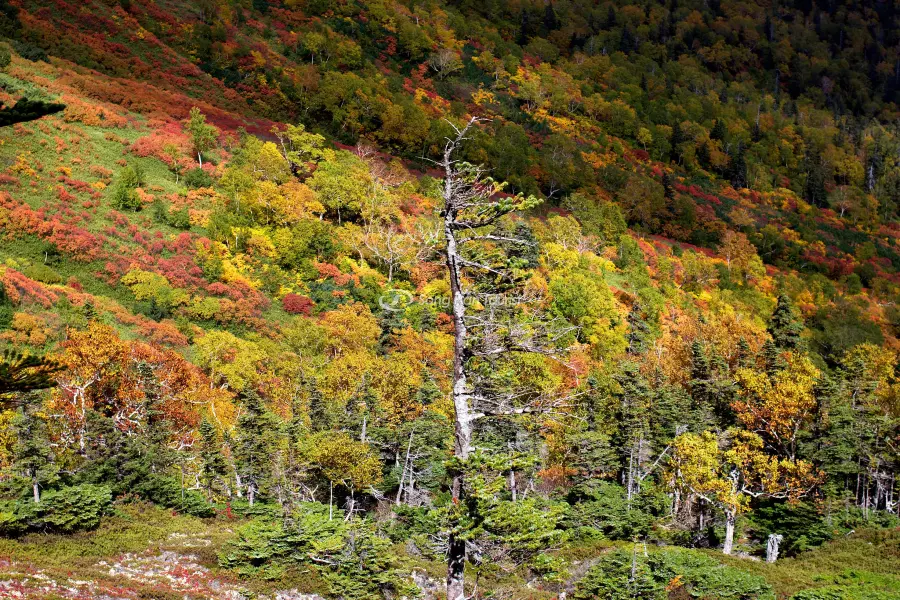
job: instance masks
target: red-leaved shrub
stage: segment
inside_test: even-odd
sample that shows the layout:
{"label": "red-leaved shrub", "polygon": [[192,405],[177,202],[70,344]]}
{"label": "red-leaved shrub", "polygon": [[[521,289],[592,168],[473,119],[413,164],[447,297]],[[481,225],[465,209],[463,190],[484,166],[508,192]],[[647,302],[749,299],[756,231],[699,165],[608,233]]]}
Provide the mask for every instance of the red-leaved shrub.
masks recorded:
{"label": "red-leaved shrub", "polygon": [[290,314],[301,314],[307,316],[309,315],[315,303],[308,297],[292,293],[289,293],[283,297],[282,302],[283,309]]}

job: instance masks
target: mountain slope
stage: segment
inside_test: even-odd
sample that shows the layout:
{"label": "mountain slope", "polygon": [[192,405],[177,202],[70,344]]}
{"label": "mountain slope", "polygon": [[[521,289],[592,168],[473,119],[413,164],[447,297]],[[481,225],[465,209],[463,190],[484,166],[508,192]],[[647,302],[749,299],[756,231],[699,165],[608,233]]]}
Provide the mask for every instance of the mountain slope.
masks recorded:
{"label": "mountain slope", "polygon": [[[181,513],[172,523],[214,531],[214,549],[189,564],[233,591],[290,589],[348,598],[410,595],[423,586],[417,568],[439,582],[451,535],[465,538],[466,571],[484,595],[550,597],[564,589],[582,598],[616,589],[632,598],[681,594],[765,598],[833,584],[835,598],[889,595],[896,573],[872,567],[856,538],[802,554],[854,529],[896,526],[898,411],[898,148],[895,128],[896,38],[893,9],[817,4],[624,3],[144,2],[22,2],[0,5],[0,29],[11,57],[0,73],[0,100],[7,107],[21,98],[63,103],[63,112],[0,129],[0,338],[4,346],[55,360],[54,388],[12,397],[0,417],[0,534],[12,538],[50,531],[61,549],[73,535],[102,540],[135,498]],[[460,352],[447,267],[446,189],[436,165],[448,137],[471,120],[471,134],[454,158],[481,165],[505,187],[483,182],[482,208],[460,254],[469,336]],[[454,353],[470,374],[477,414],[472,458],[462,459],[454,445]],[[777,533],[787,560],[771,566],[753,562]],[[117,555],[144,547],[112,539],[102,553],[130,569]],[[890,555],[893,533],[859,535]],[[733,544],[743,558],[714,560],[710,549]],[[20,559],[48,568],[26,536]],[[639,560],[632,543],[663,546]]]}

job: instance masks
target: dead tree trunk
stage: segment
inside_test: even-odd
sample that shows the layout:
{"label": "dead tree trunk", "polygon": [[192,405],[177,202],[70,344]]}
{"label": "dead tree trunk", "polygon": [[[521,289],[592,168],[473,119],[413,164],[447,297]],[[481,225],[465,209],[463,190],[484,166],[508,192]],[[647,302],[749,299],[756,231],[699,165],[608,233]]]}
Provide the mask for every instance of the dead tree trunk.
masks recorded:
{"label": "dead tree trunk", "polygon": [[[461,463],[468,459],[471,450],[472,436],[472,421],[471,398],[465,366],[465,356],[467,339],[465,295],[462,286],[462,263],[454,225],[459,213],[459,190],[457,186],[461,184],[453,166],[453,153],[474,121],[461,131],[455,140],[447,144],[444,151],[443,164],[446,176],[443,195],[444,203],[444,232],[446,240],[446,263],[449,275],[454,333],[454,362],[452,386],[452,397],[454,409],[454,455]],[[465,542],[450,534],[448,554],[447,600],[465,600],[464,573],[466,555]],[[456,472],[453,476],[451,491],[453,503],[459,504],[462,494],[462,472]]]}
{"label": "dead tree trunk", "polygon": [[[475,316],[467,313],[469,292],[465,286],[467,281],[488,274],[494,279],[507,277],[503,266],[480,263],[461,250],[466,244],[484,242],[495,244],[530,244],[530,242],[503,235],[494,235],[489,231],[504,215],[538,204],[534,198],[498,197],[504,186],[487,176],[482,168],[455,159],[454,155],[478,119],[472,117],[464,127],[455,129],[456,137],[447,141],[442,158],[438,164],[444,172],[442,221],[445,258],[450,287],[451,312],[454,329],[452,392],[454,412],[454,444],[455,472],[451,473],[451,497],[454,504],[461,507],[465,504],[464,468],[473,448],[473,431],[475,422],[484,416],[521,415],[535,410],[512,405],[509,401],[499,399],[494,391],[485,392],[477,373],[468,371],[467,362],[475,353],[479,340],[486,337],[483,331],[494,322],[494,314],[480,314],[480,321],[473,320]],[[455,534],[451,534],[448,541],[447,600],[466,600],[464,572],[466,557],[466,543]],[[530,339],[523,344],[508,339],[490,349],[492,357],[510,351],[536,352],[534,341]]]}
{"label": "dead tree trunk", "polygon": [[779,547],[780,543],[783,539],[783,536],[779,534],[770,534],[767,541],[766,556],[766,563],[775,563],[779,554]]}
{"label": "dead tree trunk", "polygon": [[726,520],[726,532],[723,547],[723,553],[729,555],[732,553],[736,520],[736,510],[732,508],[726,508],[725,512]]}

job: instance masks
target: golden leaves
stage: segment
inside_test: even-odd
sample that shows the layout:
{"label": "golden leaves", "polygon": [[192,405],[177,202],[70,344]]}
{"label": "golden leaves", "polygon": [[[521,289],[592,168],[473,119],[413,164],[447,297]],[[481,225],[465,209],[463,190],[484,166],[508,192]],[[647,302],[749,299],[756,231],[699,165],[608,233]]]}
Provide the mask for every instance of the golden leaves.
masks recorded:
{"label": "golden leaves", "polygon": [[787,366],[773,375],[744,368],[738,370],[734,376],[739,387],[739,397],[732,405],[739,419],[749,430],[759,433],[774,450],[793,459],[796,451],[796,438],[803,424],[809,420],[816,401],[813,391],[819,372],[807,356],[791,353],[783,353]]}
{"label": "golden leaves", "polygon": [[672,443],[672,459],[669,469],[669,477],[674,484],[735,512],[744,511],[751,498],[763,496],[796,500],[804,495],[821,480],[821,475],[806,461],[781,458],[764,452],[764,441],[756,434],[740,430],[730,430],[721,441],[710,430],[700,434],[686,433],[677,437]]}

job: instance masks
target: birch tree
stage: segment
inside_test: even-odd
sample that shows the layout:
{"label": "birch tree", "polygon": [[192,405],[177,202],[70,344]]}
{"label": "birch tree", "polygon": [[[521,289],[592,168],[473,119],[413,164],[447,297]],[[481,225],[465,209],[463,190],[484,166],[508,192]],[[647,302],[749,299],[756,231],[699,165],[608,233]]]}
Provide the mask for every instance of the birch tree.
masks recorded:
{"label": "birch tree", "polygon": [[701,434],[685,433],[677,437],[673,443],[672,456],[669,475],[673,486],[691,493],[724,511],[726,531],[723,547],[723,554],[731,554],[733,548],[735,528],[738,515],[747,511],[752,498],[774,498],[795,501],[809,493],[820,482],[821,476],[807,461],[780,458],[764,453],[764,441],[756,434],[740,430],[732,430],[721,440],[708,431]]}

